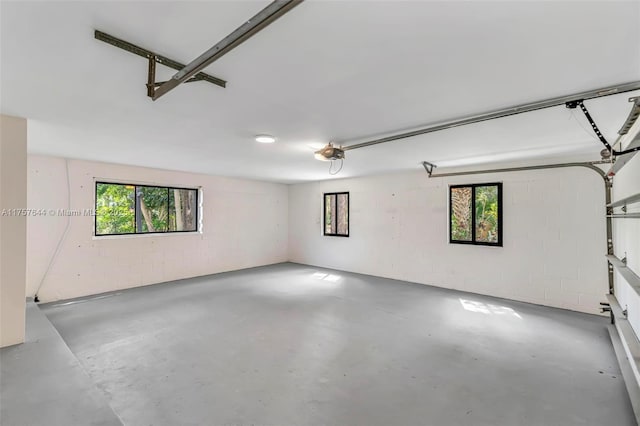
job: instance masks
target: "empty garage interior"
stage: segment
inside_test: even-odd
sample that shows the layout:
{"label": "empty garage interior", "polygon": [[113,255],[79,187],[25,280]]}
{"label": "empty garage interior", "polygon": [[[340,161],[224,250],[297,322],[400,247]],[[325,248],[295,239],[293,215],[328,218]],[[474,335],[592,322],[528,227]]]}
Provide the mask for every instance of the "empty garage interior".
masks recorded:
{"label": "empty garage interior", "polygon": [[222,425],[631,426],[640,422],[640,107],[640,2],[636,1],[236,1],[0,1],[0,422],[1,426],[70,425]]}

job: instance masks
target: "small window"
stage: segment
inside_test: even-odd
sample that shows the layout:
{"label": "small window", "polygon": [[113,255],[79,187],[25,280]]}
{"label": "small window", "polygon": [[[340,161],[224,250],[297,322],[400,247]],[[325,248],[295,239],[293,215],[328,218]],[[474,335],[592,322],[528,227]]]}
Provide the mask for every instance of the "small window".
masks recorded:
{"label": "small window", "polygon": [[198,216],[197,208],[198,189],[191,189],[96,182],[95,236],[134,234],[178,232],[192,232],[197,231]]}
{"label": "small window", "polygon": [[344,192],[342,193],[328,193],[324,194],[324,236],[338,236],[349,237],[349,192]]}
{"label": "small window", "polygon": [[502,183],[488,183],[484,184],[460,185],[450,186],[449,205],[449,234],[450,243],[502,246]]}

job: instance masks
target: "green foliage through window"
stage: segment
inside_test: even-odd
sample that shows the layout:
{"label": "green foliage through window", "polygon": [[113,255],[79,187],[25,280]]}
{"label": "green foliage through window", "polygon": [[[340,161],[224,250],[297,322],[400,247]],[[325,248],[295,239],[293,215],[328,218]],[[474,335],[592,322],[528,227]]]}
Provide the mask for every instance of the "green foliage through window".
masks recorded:
{"label": "green foliage through window", "polygon": [[502,183],[492,183],[490,184],[456,185],[450,187],[450,243],[460,243],[502,246]]}
{"label": "green foliage through window", "polygon": [[462,187],[460,188],[451,188],[451,234],[453,240],[470,241],[472,240],[472,222],[471,218],[472,206],[472,188],[468,187]]}
{"label": "green foliage through window", "polygon": [[121,234],[135,233],[135,211],[134,207],[135,199],[135,187],[130,185],[121,185],[98,183],[96,185],[96,235]]}
{"label": "green foliage through window", "polygon": [[475,231],[476,241],[491,243],[498,243],[498,188],[495,184],[490,186],[479,186],[475,188]]}
{"label": "green foliage through window", "polygon": [[96,211],[95,232],[96,236],[144,233],[186,232],[197,230],[197,204],[198,190],[150,186],[140,186],[124,184],[97,182],[96,187]]}
{"label": "green foliage through window", "polygon": [[343,193],[330,193],[324,194],[324,235],[331,236],[349,236],[349,195],[348,191]]}

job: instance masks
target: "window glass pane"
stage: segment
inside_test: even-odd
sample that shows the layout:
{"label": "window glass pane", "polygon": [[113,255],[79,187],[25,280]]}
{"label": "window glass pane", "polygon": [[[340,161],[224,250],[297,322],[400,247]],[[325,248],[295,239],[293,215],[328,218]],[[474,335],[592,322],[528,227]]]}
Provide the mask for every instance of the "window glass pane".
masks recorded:
{"label": "window glass pane", "polygon": [[451,213],[451,239],[461,241],[472,241],[472,187],[461,187],[459,188],[451,188]]}
{"label": "window glass pane", "polygon": [[183,189],[177,189],[169,188],[169,231],[197,231],[197,190]]}
{"label": "window glass pane", "polygon": [[348,194],[337,194],[337,233],[341,235],[348,235]]}
{"label": "window glass pane", "polygon": [[168,228],[168,189],[161,187],[154,187],[136,186],[136,233],[157,232],[166,232]]}
{"label": "window glass pane", "polygon": [[490,186],[479,186],[475,188],[475,203],[476,237],[477,242],[498,243],[498,188],[495,184]]}
{"label": "window glass pane", "polygon": [[325,233],[330,234],[336,234],[336,222],[335,218],[336,204],[336,199],[335,194],[325,195]]}
{"label": "window glass pane", "polygon": [[135,186],[129,185],[98,183],[96,186],[96,235],[125,234],[135,232],[134,190]]}

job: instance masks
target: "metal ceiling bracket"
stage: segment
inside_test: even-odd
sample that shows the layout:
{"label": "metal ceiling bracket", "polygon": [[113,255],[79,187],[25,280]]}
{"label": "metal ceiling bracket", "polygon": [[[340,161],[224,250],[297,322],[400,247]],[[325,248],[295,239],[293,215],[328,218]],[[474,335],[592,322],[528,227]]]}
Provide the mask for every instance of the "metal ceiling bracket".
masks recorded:
{"label": "metal ceiling bracket", "polygon": [[302,2],[304,0],[275,0],[235,30],[197,58],[178,71],[169,81],[165,82],[156,89],[153,100],[156,100],[193,76],[226,54],[263,29]]}
{"label": "metal ceiling bracket", "polygon": [[[583,100],[578,100],[574,101],[570,101],[565,104],[566,107],[570,109],[574,109],[579,106],[592,128],[596,135],[606,148],[609,152],[616,156],[628,154],[633,152],[640,151],[640,146],[627,149],[622,151],[618,151],[614,150],[600,131],[598,127],[585,106]],[[637,113],[634,118],[635,105],[632,112],[627,120],[627,123],[632,117],[634,122],[638,117]],[[621,128],[621,132],[625,130],[626,124],[625,122],[625,127]],[[637,98],[630,98],[635,100]],[[628,128],[625,132],[628,132]]]}
{"label": "metal ceiling bracket", "polygon": [[[155,83],[155,75],[156,63],[160,64],[178,71],[186,67],[183,64],[161,55],[98,30],[94,30],[94,35],[95,39],[99,40],[128,52],[147,59],[149,62],[148,70],[147,93],[148,97],[153,97],[155,93],[155,88],[165,82]],[[205,81],[223,88],[226,87],[226,81],[202,72],[198,72],[190,81]]]}
{"label": "metal ceiling bracket", "polygon": [[153,55],[149,57],[148,63],[149,61],[148,68],[148,81],[146,85],[147,87],[147,96],[152,98],[155,94],[155,90],[156,84],[155,86],[156,64],[156,57],[157,56]]}
{"label": "metal ceiling bracket", "polygon": [[422,164],[426,171],[429,177],[431,177],[434,169],[434,168],[438,167],[434,164],[430,163],[426,161],[423,161]]}
{"label": "metal ceiling bracket", "polygon": [[583,100],[578,100],[576,101],[568,102],[565,104],[568,109],[574,109],[579,106],[592,128],[594,132],[601,142],[602,142],[609,152],[613,151],[611,146],[601,132],[585,106]]}

